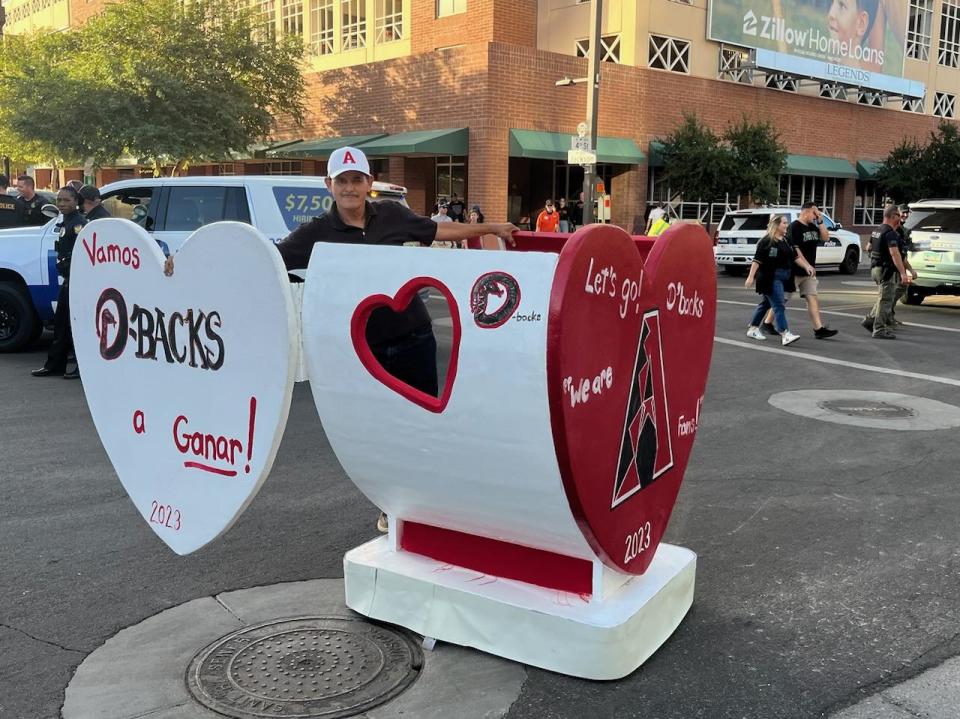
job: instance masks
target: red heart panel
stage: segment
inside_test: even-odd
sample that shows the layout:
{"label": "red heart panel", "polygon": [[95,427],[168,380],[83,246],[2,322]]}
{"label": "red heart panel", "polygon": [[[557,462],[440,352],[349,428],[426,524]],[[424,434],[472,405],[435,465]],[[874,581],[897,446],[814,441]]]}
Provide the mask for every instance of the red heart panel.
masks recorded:
{"label": "red heart panel", "polygon": [[[709,240],[699,228],[682,228],[657,240],[644,263],[635,242],[623,231],[613,226],[592,226],[576,232],[561,252],[551,296],[547,354],[548,391],[553,433],[561,475],[570,505],[587,540],[607,566],[638,575],[649,566],[670,517],[695,434],[712,347],[715,279],[705,273],[713,267]],[[711,256],[710,263],[703,260],[704,247]]]}
{"label": "red heart panel", "polygon": [[[457,371],[461,333],[461,326],[457,302],[448,287],[438,279],[429,277],[417,277],[406,282],[392,298],[384,294],[373,295],[361,301],[355,310],[351,322],[351,334],[353,345],[362,364],[372,376],[389,388],[410,401],[432,412],[442,413],[449,402]],[[380,307],[386,307],[399,314],[408,307],[418,291],[426,288],[433,288],[439,291],[447,301],[452,321],[452,349],[447,374],[440,397],[434,397],[413,387],[391,375],[378,361],[367,343],[366,334],[367,323],[373,311]]]}

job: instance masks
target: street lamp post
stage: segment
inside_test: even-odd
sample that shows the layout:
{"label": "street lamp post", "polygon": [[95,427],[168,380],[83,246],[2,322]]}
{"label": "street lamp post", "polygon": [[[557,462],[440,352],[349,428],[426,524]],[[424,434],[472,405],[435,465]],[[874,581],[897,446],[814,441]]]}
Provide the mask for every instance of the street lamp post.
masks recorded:
{"label": "street lamp post", "polygon": [[[598,108],[600,77],[602,0],[592,0],[591,7],[591,37],[589,51],[589,68],[587,100],[587,121],[590,138],[590,148],[596,153],[598,138]],[[585,165],[584,171],[583,193],[584,197],[583,224],[591,224],[594,220],[595,176],[595,165]]]}

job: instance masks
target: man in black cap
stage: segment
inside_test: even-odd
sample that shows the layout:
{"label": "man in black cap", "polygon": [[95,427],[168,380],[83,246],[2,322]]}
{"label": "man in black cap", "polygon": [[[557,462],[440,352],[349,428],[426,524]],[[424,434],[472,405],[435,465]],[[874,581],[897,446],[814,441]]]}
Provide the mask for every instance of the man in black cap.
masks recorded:
{"label": "man in black cap", "polygon": [[8,179],[6,175],[0,174],[0,229],[5,228],[17,227],[21,224],[20,220],[21,214],[15,198],[7,194],[9,183]]}
{"label": "man in black cap", "polygon": [[87,221],[111,217],[110,213],[102,205],[100,192],[98,188],[92,185],[83,185],[78,191],[82,205],[80,209],[86,217]]}
{"label": "man in black cap", "polygon": [[17,201],[21,211],[21,225],[36,226],[45,225],[50,219],[41,212],[44,204],[44,199],[35,193],[35,180],[30,175],[22,175],[17,178],[17,187],[19,194]]}

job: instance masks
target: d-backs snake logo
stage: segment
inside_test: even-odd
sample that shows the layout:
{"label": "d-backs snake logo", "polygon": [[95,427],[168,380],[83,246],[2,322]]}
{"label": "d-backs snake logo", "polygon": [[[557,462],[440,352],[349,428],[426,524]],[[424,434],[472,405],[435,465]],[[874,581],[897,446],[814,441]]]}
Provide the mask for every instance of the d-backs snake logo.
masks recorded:
{"label": "d-backs snake logo", "polygon": [[620,457],[613,493],[611,508],[615,507],[654,481],[673,466],[672,441],[669,430],[669,417],[665,391],[665,380],[660,337],[659,310],[653,310],[644,314],[633,373],[631,377],[632,382],[621,442]]}
{"label": "d-backs snake logo", "polygon": [[[483,329],[490,329],[498,327],[507,322],[519,306],[521,296],[519,284],[515,278],[505,272],[495,271],[484,274],[476,280],[471,291],[470,308],[477,326]],[[490,302],[490,296],[503,299],[499,302]]]}

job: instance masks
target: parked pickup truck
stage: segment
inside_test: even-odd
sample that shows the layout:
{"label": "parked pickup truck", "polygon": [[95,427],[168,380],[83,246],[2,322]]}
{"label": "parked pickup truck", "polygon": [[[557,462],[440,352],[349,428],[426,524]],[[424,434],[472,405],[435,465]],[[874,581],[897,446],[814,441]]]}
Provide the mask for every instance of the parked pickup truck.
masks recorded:
{"label": "parked pickup truck", "polygon": [[[285,176],[227,176],[218,177],[145,178],[117,181],[101,188],[103,204],[113,217],[125,218],[142,226],[156,239],[166,253],[175,252],[196,228],[222,219],[251,223],[276,243],[302,223],[328,210],[334,202],[321,177]],[[55,265],[55,218],[45,225],[0,230],[0,352],[13,352],[30,345],[52,320],[60,284]],[[371,201],[393,200],[405,204],[406,187],[375,181],[370,196]]]}

